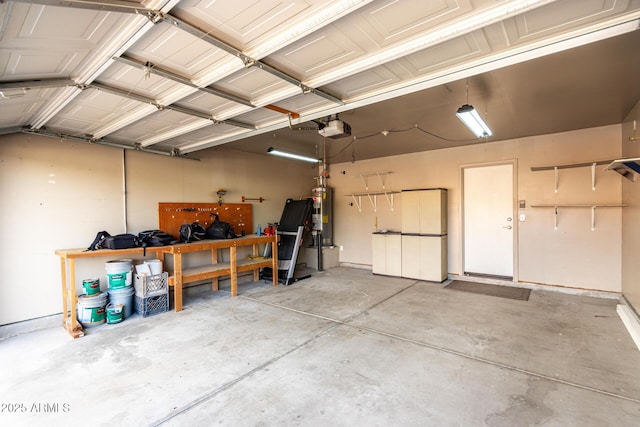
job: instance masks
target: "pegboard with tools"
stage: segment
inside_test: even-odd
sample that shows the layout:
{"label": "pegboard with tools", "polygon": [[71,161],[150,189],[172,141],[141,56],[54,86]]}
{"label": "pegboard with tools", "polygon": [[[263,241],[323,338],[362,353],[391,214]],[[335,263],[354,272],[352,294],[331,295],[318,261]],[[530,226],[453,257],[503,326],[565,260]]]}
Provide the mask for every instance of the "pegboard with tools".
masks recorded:
{"label": "pegboard with tools", "polygon": [[168,233],[177,239],[179,238],[179,229],[182,224],[197,222],[201,223],[206,229],[214,219],[212,214],[218,214],[220,220],[231,224],[235,233],[240,236],[244,233],[248,235],[254,233],[252,218],[252,204],[241,204],[227,203],[220,205],[217,203],[167,203],[163,202],[158,204],[159,229]]}

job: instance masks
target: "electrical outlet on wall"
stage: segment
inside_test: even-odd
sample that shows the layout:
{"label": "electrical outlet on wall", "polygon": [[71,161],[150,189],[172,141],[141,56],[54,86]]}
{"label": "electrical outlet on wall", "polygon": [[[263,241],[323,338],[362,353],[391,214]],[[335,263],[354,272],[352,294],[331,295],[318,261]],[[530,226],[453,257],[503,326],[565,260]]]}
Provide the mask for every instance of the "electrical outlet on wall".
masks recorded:
{"label": "electrical outlet on wall", "polygon": [[344,248],[341,244],[339,247],[340,252],[341,251],[345,250],[344,249]]}

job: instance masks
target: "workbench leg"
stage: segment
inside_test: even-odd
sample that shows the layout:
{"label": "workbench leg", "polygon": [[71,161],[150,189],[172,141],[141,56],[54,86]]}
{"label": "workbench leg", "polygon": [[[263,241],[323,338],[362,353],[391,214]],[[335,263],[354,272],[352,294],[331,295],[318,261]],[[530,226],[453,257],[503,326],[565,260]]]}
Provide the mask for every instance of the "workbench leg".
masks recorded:
{"label": "workbench leg", "polygon": [[272,276],[273,286],[277,286],[278,284],[278,251],[277,238],[273,238],[275,239],[272,242]]}
{"label": "workbench leg", "polygon": [[69,318],[68,303],[68,299],[69,297],[67,289],[66,266],[66,258],[60,257],[61,278],[62,290],[62,315],[63,327],[67,328],[67,319]]}
{"label": "workbench leg", "polygon": [[182,299],[183,286],[182,263],[182,254],[177,252],[174,256],[174,308],[176,312],[181,311],[183,302]]}
{"label": "workbench leg", "polygon": [[[252,254],[254,257],[259,255],[259,246],[258,244],[254,244],[253,246],[253,250]],[[253,272],[253,281],[256,282],[259,280],[259,269],[254,269]]]}
{"label": "workbench leg", "polygon": [[70,298],[69,317],[67,321],[67,330],[73,338],[76,338],[84,336],[82,325],[78,322],[76,312],[78,300],[76,292],[76,283],[75,260],[72,258],[69,259],[69,280],[67,284],[68,294]]}
{"label": "workbench leg", "polygon": [[237,282],[237,250],[236,246],[230,246],[230,259],[231,269],[230,273],[231,277],[231,296],[237,296],[238,293],[237,288],[238,283]]}
{"label": "workbench leg", "polygon": [[[218,250],[214,248],[215,249],[211,249],[211,264],[215,264],[214,265],[218,263]],[[212,279],[212,291],[216,293],[219,289],[219,279],[220,278],[216,277]]]}
{"label": "workbench leg", "polygon": [[69,277],[68,290],[70,298],[71,303],[70,312],[70,318],[71,332],[75,330],[78,325],[76,313],[77,301],[76,289],[75,282],[75,261],[72,257],[69,261]]}

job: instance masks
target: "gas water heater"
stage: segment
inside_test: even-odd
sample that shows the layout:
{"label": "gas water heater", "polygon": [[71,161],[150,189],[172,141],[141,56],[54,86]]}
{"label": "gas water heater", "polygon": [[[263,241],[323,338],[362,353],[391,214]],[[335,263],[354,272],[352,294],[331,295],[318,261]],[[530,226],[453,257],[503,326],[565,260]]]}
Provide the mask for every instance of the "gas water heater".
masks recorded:
{"label": "gas water heater", "polygon": [[312,189],[312,193],[314,204],[314,208],[312,216],[314,241],[314,246],[317,246],[317,232],[321,232],[322,242],[322,246],[333,246],[333,209],[332,205],[333,193],[333,189],[329,187],[317,187]]}

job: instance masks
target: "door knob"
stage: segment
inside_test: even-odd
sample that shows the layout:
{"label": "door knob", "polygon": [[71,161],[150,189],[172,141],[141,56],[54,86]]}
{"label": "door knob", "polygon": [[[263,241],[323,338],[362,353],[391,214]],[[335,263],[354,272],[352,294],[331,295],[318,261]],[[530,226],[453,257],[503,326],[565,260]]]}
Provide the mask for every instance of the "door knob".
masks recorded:
{"label": "door knob", "polygon": [[510,229],[508,230],[512,229],[512,226],[511,225],[507,225],[509,226],[505,226],[501,228]]}

